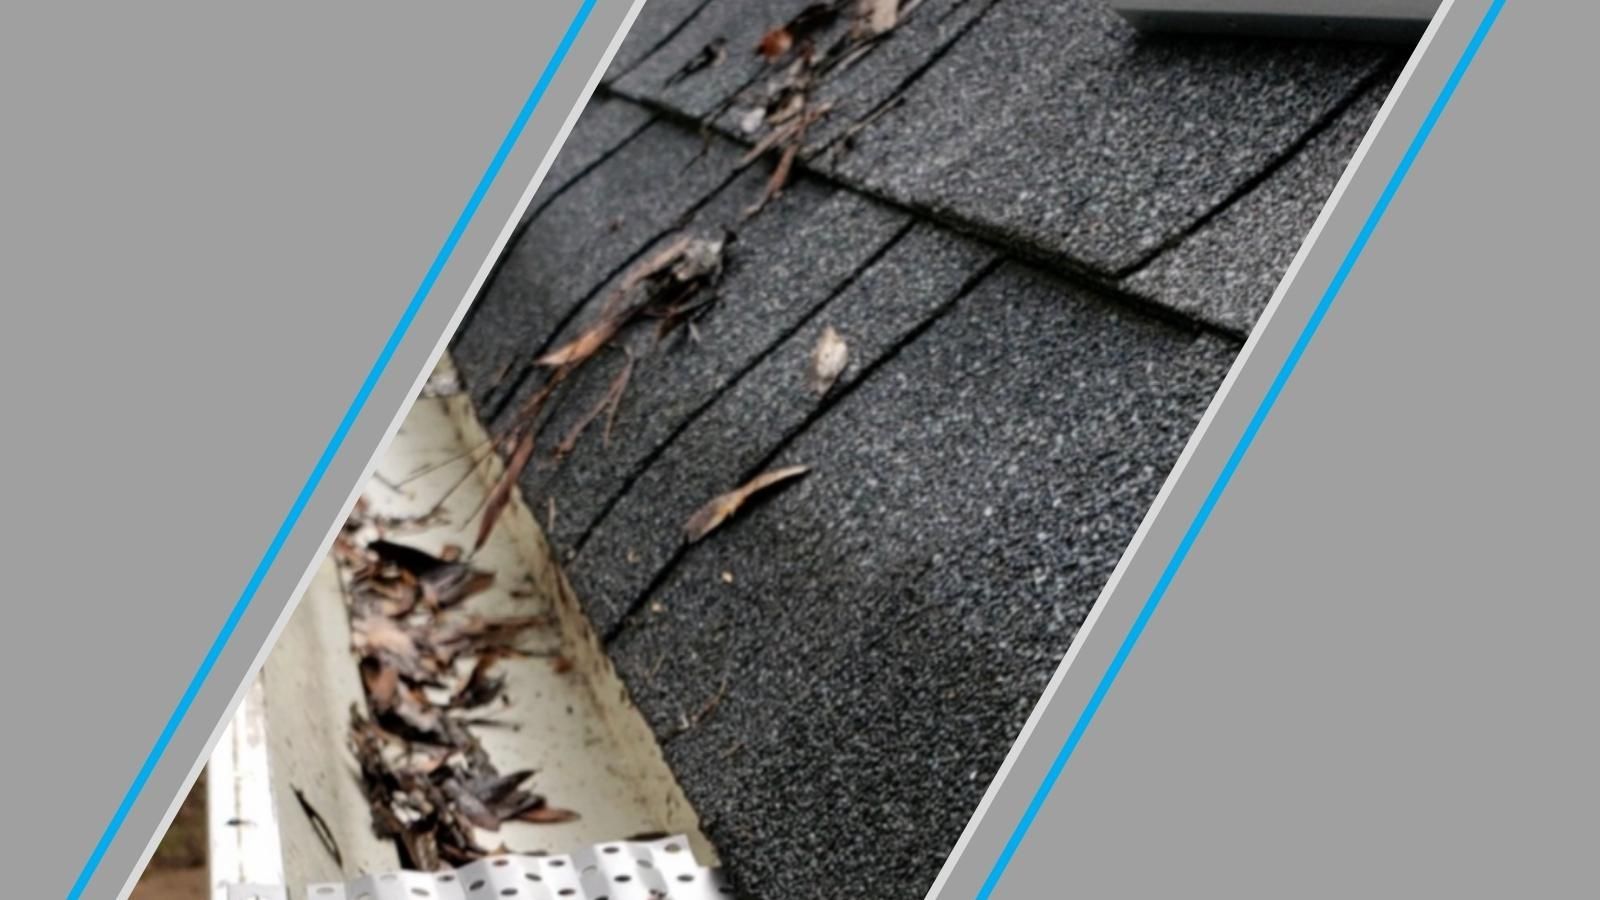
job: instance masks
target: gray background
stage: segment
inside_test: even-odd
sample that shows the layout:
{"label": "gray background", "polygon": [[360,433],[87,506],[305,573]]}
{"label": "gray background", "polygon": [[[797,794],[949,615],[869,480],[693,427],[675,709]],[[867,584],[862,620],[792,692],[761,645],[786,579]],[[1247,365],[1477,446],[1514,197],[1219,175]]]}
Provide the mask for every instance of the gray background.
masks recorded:
{"label": "gray background", "polygon": [[[1597,612],[1588,578],[1596,500],[1593,337],[1600,315],[1587,297],[1595,190],[1586,67],[1598,12],[1591,5],[1509,2],[993,895],[997,897],[1593,896],[1600,737],[1593,712]],[[1450,9],[1280,304],[1264,319],[1212,418],[1044,706],[934,895],[974,896],[1164,567],[1489,4],[1462,0]]]}
{"label": "gray background", "polygon": [[[523,3],[10,4],[0,16],[0,90],[6,163],[0,173],[1,377],[9,395],[0,493],[7,501],[4,565],[11,574],[0,674],[11,698],[5,742],[7,837],[0,845],[8,897],[64,895],[108,821],[579,6],[577,0]],[[600,0],[558,76],[94,879],[86,896],[117,896],[173,803],[334,520],[632,4]]]}
{"label": "gray background", "polygon": [[[1577,848],[1593,845],[1596,753],[1586,644],[1595,624],[1583,569],[1592,500],[1592,308],[1582,289],[1594,201],[1583,68],[1596,12],[1513,0],[1036,825],[1000,891],[1003,896],[1233,894],[1554,894],[1593,892],[1573,868]],[[13,578],[0,670],[14,699],[4,750],[10,784],[4,857],[9,893],[54,897],[71,883],[576,8],[576,2],[436,8],[423,4],[276,5],[222,10],[198,3],[11,7],[0,18],[6,165],[0,174],[0,226],[5,250],[1,370],[12,399],[2,488],[9,501],[4,559]],[[1482,11],[1485,2],[1457,2],[952,873],[945,895],[970,895],[990,864]],[[624,13],[624,3],[602,3],[92,885],[90,896],[113,896],[123,887]]]}

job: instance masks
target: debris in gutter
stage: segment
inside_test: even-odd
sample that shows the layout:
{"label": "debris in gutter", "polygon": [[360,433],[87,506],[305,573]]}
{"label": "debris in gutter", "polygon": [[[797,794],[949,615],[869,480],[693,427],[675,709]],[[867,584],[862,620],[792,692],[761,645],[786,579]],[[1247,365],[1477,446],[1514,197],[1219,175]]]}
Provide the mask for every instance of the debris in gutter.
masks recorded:
{"label": "debris in gutter", "polygon": [[518,438],[514,450],[505,470],[488,495],[481,515],[479,529],[474,542],[474,551],[480,549],[488,538],[509,501],[517,479],[533,456],[535,433],[530,429]]}
{"label": "debris in gutter", "polygon": [[732,516],[752,497],[777,485],[805,474],[811,470],[808,465],[796,465],[769,471],[757,476],[738,488],[713,498],[692,515],[685,525],[685,535],[689,543],[697,542],[716,529]]}
{"label": "debris in gutter", "polygon": [[848,365],[848,345],[839,333],[830,325],[823,329],[811,354],[807,380],[810,390],[819,397],[825,396]]}
{"label": "debris in gutter", "polygon": [[[545,798],[527,787],[533,771],[500,773],[468,726],[487,722],[479,713],[494,704],[511,704],[496,667],[506,659],[552,654],[524,645],[525,632],[548,623],[545,616],[486,617],[470,611],[470,599],[491,585],[494,577],[462,560],[460,547],[447,547],[438,555],[382,538],[362,540],[374,526],[359,514],[353,516],[336,541],[346,577],[353,650],[358,659],[367,708],[352,707],[350,738],[377,835],[396,841],[405,866],[425,870],[461,865],[498,851],[478,844],[476,831],[496,831],[507,821],[543,823],[570,821],[577,813],[547,806]],[[306,798],[300,798],[309,815],[314,814]]]}

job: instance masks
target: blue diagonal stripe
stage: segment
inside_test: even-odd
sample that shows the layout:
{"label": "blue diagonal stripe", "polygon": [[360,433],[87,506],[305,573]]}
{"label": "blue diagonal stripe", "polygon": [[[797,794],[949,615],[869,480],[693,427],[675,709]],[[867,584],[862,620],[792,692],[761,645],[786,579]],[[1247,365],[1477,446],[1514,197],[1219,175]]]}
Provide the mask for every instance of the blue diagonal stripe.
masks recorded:
{"label": "blue diagonal stripe", "polygon": [[365,378],[210,647],[67,895],[69,900],[77,900],[83,895],[110,847],[283,548],[422,307],[451,258],[598,1],[584,0],[499,146],[418,287]]}
{"label": "blue diagonal stripe", "polygon": [[1304,353],[1368,243],[1502,9],[1506,0],[1494,0],[1479,24],[1335,274],[1284,361],[1132,625],[990,871],[976,898],[989,900],[1050,793],[1174,579]]}

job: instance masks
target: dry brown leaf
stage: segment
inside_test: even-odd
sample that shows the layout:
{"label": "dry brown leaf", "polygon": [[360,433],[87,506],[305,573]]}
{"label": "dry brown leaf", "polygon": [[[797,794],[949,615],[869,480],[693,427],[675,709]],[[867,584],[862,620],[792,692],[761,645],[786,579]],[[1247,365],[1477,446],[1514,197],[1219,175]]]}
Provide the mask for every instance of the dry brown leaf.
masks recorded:
{"label": "dry brown leaf", "polygon": [[[456,559],[445,559],[414,547],[385,540],[376,540],[367,547],[382,561],[399,569],[397,581],[414,598],[418,588],[427,604],[432,607],[448,607],[459,603],[491,586],[494,580],[493,573],[479,571]],[[397,587],[380,579],[369,579],[362,588],[390,595]],[[412,609],[410,603],[385,608],[390,616],[397,617]],[[453,550],[454,557],[460,557],[460,547]]]}
{"label": "dry brown leaf", "polygon": [[757,214],[772,200],[779,196],[787,183],[801,143],[797,140],[786,145],[758,200],[744,210],[743,215],[747,219]]}
{"label": "dry brown leaf", "polygon": [[757,53],[772,62],[783,56],[798,43],[805,40],[834,22],[839,14],[833,3],[819,2],[807,6],[785,24],[772,29],[765,33],[757,47]]}
{"label": "dry brown leaf", "polygon": [[382,653],[401,659],[414,659],[419,651],[414,640],[394,619],[382,614],[364,616],[352,622],[352,636],[356,649],[363,655]]}
{"label": "dry brown leaf", "polygon": [[808,384],[811,391],[820,397],[826,394],[844,371],[848,363],[848,345],[840,334],[830,325],[823,329],[810,356],[810,364],[808,370]]}
{"label": "dry brown leaf", "polygon": [[592,356],[602,348],[618,331],[622,323],[618,318],[608,317],[592,325],[576,338],[536,360],[536,365],[549,368],[558,368],[578,364]]}
{"label": "dry brown leaf", "polygon": [[466,682],[458,689],[449,702],[450,707],[458,709],[474,709],[487,705],[502,696],[505,688],[505,678],[493,675],[492,671],[505,654],[491,650],[478,658]]}
{"label": "dry brown leaf", "polygon": [[714,498],[698,510],[685,525],[686,538],[691,544],[698,541],[717,528],[736,512],[753,496],[779,484],[807,473],[811,467],[804,465],[796,465],[766,472],[757,476],[739,488]]}
{"label": "dry brown leaf", "polygon": [[[674,307],[681,308],[689,295],[720,274],[725,240],[699,238],[684,234],[630,269],[602,307],[599,319],[576,338],[536,360],[536,365],[556,369],[558,375],[580,366],[590,359],[625,327],[643,315],[658,314],[664,305],[669,314]],[[635,290],[648,282],[649,288],[643,298],[634,297]]]}
{"label": "dry brown leaf", "polygon": [[761,56],[770,61],[780,58],[792,48],[794,43],[794,38],[787,26],[780,26],[768,31],[761,39],[757,47],[757,51]]}
{"label": "dry brown leaf", "polygon": [[536,824],[559,824],[577,820],[580,816],[575,812],[570,810],[546,806],[542,806],[524,812],[515,818],[521,821]]}
{"label": "dry brown leaf", "polygon": [[368,578],[355,587],[355,608],[363,612],[377,612],[390,617],[403,617],[414,608],[421,594],[415,578],[403,572],[400,577],[390,579]]}
{"label": "dry brown leaf", "polygon": [[739,161],[739,165],[743,166],[753,162],[778,145],[793,137],[798,130],[799,126],[798,122],[791,122],[783,126],[775,128],[747,151]]}
{"label": "dry brown leaf", "polygon": [[723,263],[723,253],[726,243],[726,236],[718,238],[696,238],[689,241],[679,259],[675,260],[671,268],[671,276],[680,283],[691,283],[714,278],[720,273]]}
{"label": "dry brown leaf", "polygon": [[424,596],[433,606],[443,608],[456,605],[471,597],[488,589],[493,585],[495,578],[494,573],[473,569],[454,562],[434,576],[423,580]]}
{"label": "dry brown leaf", "polygon": [[521,633],[531,628],[546,627],[550,624],[548,616],[536,615],[487,618],[476,615],[453,615],[437,619],[429,633],[429,642],[432,651],[446,667],[463,653],[475,653],[493,650],[512,650]]}
{"label": "dry brown leaf", "polygon": [[806,107],[804,112],[797,119],[778,128],[746,155],[746,159],[753,159],[772,147],[782,145],[782,152],[759,198],[743,211],[743,217],[747,219],[757,214],[772,200],[781,195],[791,176],[793,167],[806,136],[809,127],[831,111],[831,104],[825,103]]}
{"label": "dry brown leaf", "polygon": [[362,659],[359,668],[368,701],[374,710],[386,710],[392,708],[397,700],[399,688],[399,673],[394,667],[385,665],[375,657],[368,656]]}
{"label": "dry brown leaf", "polygon": [[881,35],[893,29],[897,25],[899,0],[858,0],[858,18],[867,33],[873,35]]}
{"label": "dry brown leaf", "polygon": [[626,293],[647,279],[666,270],[683,255],[694,239],[691,235],[681,235],[649,257],[630,268],[620,284],[619,291]]}
{"label": "dry brown leaf", "polygon": [[455,810],[472,825],[478,828],[493,832],[498,831],[502,820],[480,800],[454,778],[448,778],[442,782],[441,791],[451,802]]}
{"label": "dry brown leaf", "polygon": [[445,743],[445,720],[442,712],[433,706],[421,689],[409,686],[399,679],[397,673],[372,659],[363,660],[362,673],[364,687],[368,688],[368,701],[370,709],[384,729],[413,740],[434,743]]}

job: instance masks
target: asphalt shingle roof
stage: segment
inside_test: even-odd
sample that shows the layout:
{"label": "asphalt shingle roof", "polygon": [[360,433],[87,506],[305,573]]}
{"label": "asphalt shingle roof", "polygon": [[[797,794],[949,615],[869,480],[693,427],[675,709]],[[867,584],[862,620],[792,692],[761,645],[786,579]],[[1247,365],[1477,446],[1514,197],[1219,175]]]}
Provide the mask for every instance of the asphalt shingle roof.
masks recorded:
{"label": "asphalt shingle roof", "polygon": [[[758,898],[919,897],[924,894],[1380,103],[1404,50],[1371,46],[1139,36],[1094,0],[925,0],[888,39],[824,82],[818,95],[835,106],[809,137],[815,150],[783,195],[747,221],[771,163],[738,167],[747,142],[738,120],[777,75],[751,51],[764,31],[793,17],[808,0],[650,0],[535,201],[527,221],[457,337],[453,355],[483,416],[500,428],[535,387],[532,359],[588,322],[627,268],[677,234],[736,232],[716,302],[691,337],[627,339],[638,359],[609,447],[593,432],[565,462],[530,465],[520,486],[541,519],[553,499],[552,545],[741,889]],[[757,502],[700,544],[684,546],[682,524],[700,504],[767,466],[809,463],[809,476]],[[545,428],[552,441],[603,397],[623,356],[614,349],[579,376]],[[825,398],[806,391],[806,357],[824,326],[845,335],[851,364]],[[723,62],[670,83],[668,78],[721,37]]]}
{"label": "asphalt shingle roof", "polygon": [[1206,224],[1124,281],[1129,291],[1234,333],[1248,333],[1311,227],[1345,164],[1351,159],[1388,92],[1392,79],[1384,76],[1295,155],[1235,202],[1221,207]]}

